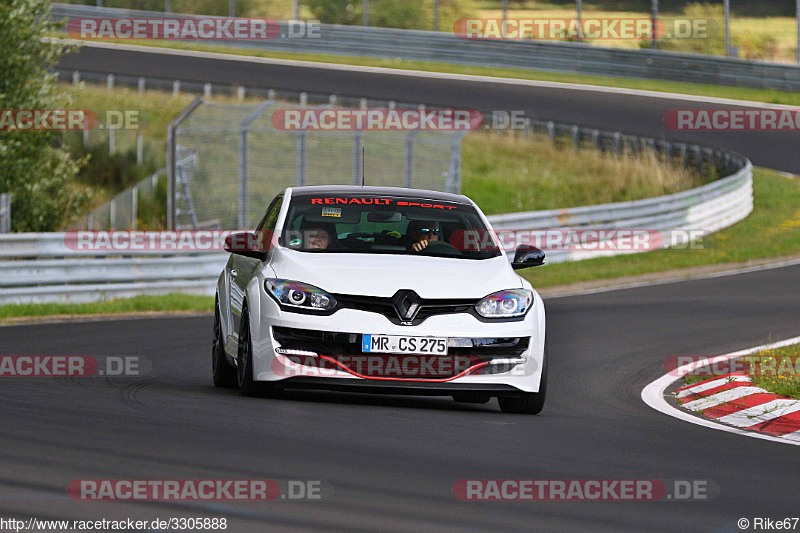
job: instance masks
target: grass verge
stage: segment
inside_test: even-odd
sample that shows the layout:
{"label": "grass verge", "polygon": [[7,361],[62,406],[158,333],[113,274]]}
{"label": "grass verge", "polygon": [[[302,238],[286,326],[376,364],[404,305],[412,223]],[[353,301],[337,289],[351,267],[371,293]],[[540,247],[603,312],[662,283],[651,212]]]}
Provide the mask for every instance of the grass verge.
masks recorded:
{"label": "grass verge", "polygon": [[[137,40],[135,45],[231,54],[236,55],[363,66],[497,77],[582,84],[702,96],[726,98],[787,105],[800,105],[800,93],[780,90],[721,86],[657,80],[651,80],[543,71],[539,70],[472,66],[428,61],[374,58],[358,56],[347,56],[327,54],[315,54],[257,50],[226,46],[206,45],[190,43],[143,40]],[[117,41],[111,41],[120,44],[131,44],[130,41]],[[63,38],[63,34],[52,35]]]}
{"label": "grass verge", "polygon": [[[794,344],[782,348],[762,351],[743,358],[742,363],[746,366],[752,382],[756,386],[774,394],[794,399],[800,399],[800,344]],[[684,377],[684,382],[687,386],[721,376],[719,374],[710,376],[691,375]]]}
{"label": "grass verge", "polygon": [[760,359],[751,373],[753,384],[775,394],[800,400],[800,344],[795,344],[778,349],[765,351],[756,354]]}
{"label": "grass verge", "polygon": [[701,249],[668,249],[622,256],[604,257],[569,263],[559,263],[520,272],[538,288],[594,280],[606,280],[627,276],[695,267],[795,255],[800,253],[800,207],[796,200],[800,195],[800,179],[787,177],[777,172],[760,168],[754,170],[754,210],[747,218],[731,227],[711,235],[703,240]]}
{"label": "grass verge", "polygon": [[12,304],[0,305],[0,324],[12,322],[10,319],[22,317],[68,317],[84,315],[108,315],[153,312],[180,312],[195,311],[209,312],[213,311],[214,297],[185,294],[169,294],[161,296],[140,296],[87,303],[52,303],[30,304]]}

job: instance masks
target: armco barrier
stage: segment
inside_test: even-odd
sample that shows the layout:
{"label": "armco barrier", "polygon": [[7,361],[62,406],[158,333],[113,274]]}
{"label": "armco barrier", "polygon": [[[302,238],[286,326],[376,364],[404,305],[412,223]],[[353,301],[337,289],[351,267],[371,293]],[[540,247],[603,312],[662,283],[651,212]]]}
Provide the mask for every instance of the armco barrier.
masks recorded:
{"label": "armco barrier", "polygon": [[[212,253],[166,257],[147,257],[97,258],[98,252],[79,251],[65,245],[65,233],[0,235],[0,257],[61,257],[65,259],[0,261],[0,304],[56,301],[81,302],[146,294],[163,294],[181,292],[213,295],[216,280],[227,259],[227,254]],[[710,233],[731,225],[746,217],[753,209],[752,184],[752,166],[748,161],[742,169],[730,176],[698,188],[671,195],[637,201],[557,210],[509,214],[489,217],[494,229],[621,228],[641,228],[666,232],[680,230],[699,230]],[[548,262],[573,261],[621,252],[567,251],[548,252]],[[667,240],[664,247],[676,244]],[[96,256],[92,258],[80,258],[86,255]],[[506,251],[512,256],[513,248]],[[164,251],[154,252],[163,256]]]}
{"label": "armco barrier", "polygon": [[[788,90],[800,90],[800,66],[714,56],[643,49],[626,49],[604,48],[580,43],[528,40],[512,41],[460,39],[451,32],[437,32],[320,24],[319,38],[278,38],[259,41],[227,40],[221,44],[270,50],[434,61],[494,67],[507,67],[624,77],[629,77]],[[184,15],[54,3],[52,18],[111,17],[192,18]],[[280,22],[280,34],[288,34],[288,22]]]}

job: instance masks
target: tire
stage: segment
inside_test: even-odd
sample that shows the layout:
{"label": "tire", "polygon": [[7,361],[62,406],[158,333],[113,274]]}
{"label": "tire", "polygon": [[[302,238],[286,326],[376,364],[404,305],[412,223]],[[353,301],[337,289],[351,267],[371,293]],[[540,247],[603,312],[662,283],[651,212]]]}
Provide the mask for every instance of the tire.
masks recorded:
{"label": "tire", "polygon": [[232,388],[237,386],[236,370],[228,363],[224,348],[224,342],[222,338],[221,323],[218,302],[215,302],[214,337],[212,343],[212,362],[213,382],[216,387],[225,388]]}
{"label": "tire", "polygon": [[524,414],[536,415],[542,411],[545,401],[547,382],[547,345],[545,341],[542,372],[539,391],[535,393],[522,392],[519,396],[511,397],[499,397],[498,399],[501,410],[505,413]]}
{"label": "tire", "polygon": [[243,309],[240,325],[236,375],[239,389],[242,396],[266,396],[272,398],[277,398],[281,396],[281,390],[273,384],[269,383],[256,382],[253,378],[253,365],[251,333],[249,319],[249,312],[246,306]]}

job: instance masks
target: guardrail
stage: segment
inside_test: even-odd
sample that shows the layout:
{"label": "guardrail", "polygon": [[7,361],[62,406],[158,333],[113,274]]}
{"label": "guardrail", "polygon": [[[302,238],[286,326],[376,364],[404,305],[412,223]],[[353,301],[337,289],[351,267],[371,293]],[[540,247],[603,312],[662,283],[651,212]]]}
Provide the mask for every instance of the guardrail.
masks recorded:
{"label": "guardrail", "polygon": [[[227,260],[227,254],[176,251],[172,257],[163,257],[164,251],[149,252],[162,257],[140,257],[96,258],[104,253],[93,250],[79,250],[67,245],[66,233],[0,235],[0,258],[53,257],[49,260],[16,260],[0,261],[0,304],[61,301],[82,302],[147,294],[164,294],[176,292],[213,295],[217,278]],[[746,217],[753,209],[752,182],[752,166],[747,160],[743,167],[732,175],[698,188],[670,195],[636,201],[556,210],[508,214],[488,217],[495,230],[528,228],[540,230],[566,228],[641,228],[660,231],[667,236],[662,248],[684,243],[669,237],[691,229],[707,234],[731,225]],[[555,263],[623,253],[619,251],[554,250],[547,252],[548,262]],[[506,251],[513,255],[514,242]],[[135,252],[142,256],[148,252]]]}
{"label": "guardrail", "polygon": [[[318,38],[278,38],[260,41],[226,40],[222,44],[240,47],[282,51],[435,61],[493,67],[506,67],[623,77],[629,77],[788,90],[800,90],[800,66],[734,58],[643,49],[632,50],[601,47],[580,43],[527,40],[474,40],[458,38],[453,33],[320,24]],[[52,13],[53,18],[108,17],[196,18],[197,16],[54,3]],[[280,21],[279,35],[289,35],[288,21]]]}

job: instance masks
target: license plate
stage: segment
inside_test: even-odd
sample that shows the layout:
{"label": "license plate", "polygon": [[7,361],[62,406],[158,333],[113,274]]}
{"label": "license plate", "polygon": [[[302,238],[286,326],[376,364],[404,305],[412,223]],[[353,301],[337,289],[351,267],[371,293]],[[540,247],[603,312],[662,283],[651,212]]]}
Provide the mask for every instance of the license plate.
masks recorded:
{"label": "license plate", "polygon": [[402,336],[370,334],[364,334],[362,340],[362,352],[369,353],[393,353],[416,354],[447,355],[447,338],[439,337],[424,337]]}

